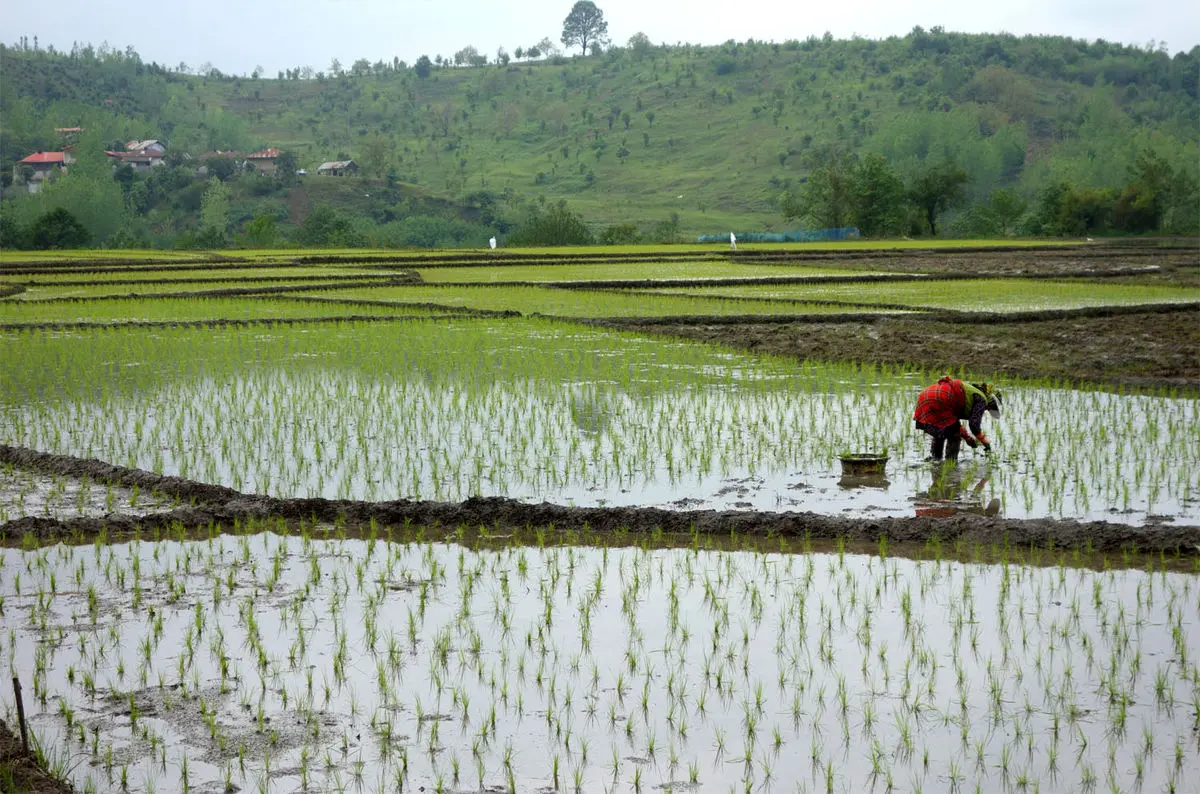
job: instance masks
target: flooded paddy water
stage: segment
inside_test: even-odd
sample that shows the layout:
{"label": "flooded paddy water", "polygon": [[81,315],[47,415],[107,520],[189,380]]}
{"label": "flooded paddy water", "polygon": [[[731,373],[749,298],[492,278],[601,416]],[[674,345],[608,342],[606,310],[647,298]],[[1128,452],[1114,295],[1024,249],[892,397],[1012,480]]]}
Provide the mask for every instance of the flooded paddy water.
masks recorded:
{"label": "flooded paddy water", "polygon": [[477,549],[453,543],[341,538],[320,530],[305,534],[215,535],[205,540],[82,545],[2,552],[0,652],[23,679],[31,728],[82,791],[805,791],[1184,791],[1200,759],[1195,730],[1200,721],[1200,593],[1195,575],[1164,571],[1034,567],[843,553],[784,554],[690,549],[506,546],[503,537]]}
{"label": "flooded paddy water", "polygon": [[25,516],[32,516],[63,520],[81,517],[99,517],[112,513],[139,516],[170,510],[176,501],[154,493],[104,482],[94,482],[90,478],[61,475],[52,475],[8,465],[0,465],[0,524]]}
{"label": "flooded paddy water", "polygon": [[[315,329],[278,328],[90,332],[85,346],[74,336],[23,335],[0,340],[7,360],[56,361],[56,366],[20,368],[4,384],[0,407],[0,442],[48,452],[85,457],[275,497],[316,497],[380,501],[404,498],[456,501],[479,495],[567,505],[804,511],[869,518],[961,510],[1011,518],[1069,518],[1125,522],[1200,523],[1200,401],[1186,397],[1073,390],[1035,382],[1002,383],[1006,404],[1000,421],[984,420],[996,451],[988,457],[965,449],[958,466],[928,464],[926,437],[911,426],[916,393],[936,375],[911,370],[796,362],[550,322],[465,320],[388,326],[353,324]],[[890,458],[882,478],[843,479],[839,454],[886,453]]]}

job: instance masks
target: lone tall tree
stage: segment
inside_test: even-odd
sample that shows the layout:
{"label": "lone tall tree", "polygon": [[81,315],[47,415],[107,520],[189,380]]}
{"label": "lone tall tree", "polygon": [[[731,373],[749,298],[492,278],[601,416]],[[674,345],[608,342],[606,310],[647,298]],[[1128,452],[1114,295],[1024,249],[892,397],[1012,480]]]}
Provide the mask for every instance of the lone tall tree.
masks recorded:
{"label": "lone tall tree", "polygon": [[590,0],[578,0],[565,19],[561,40],[565,46],[580,45],[582,54],[587,55],[589,43],[604,43],[607,39],[607,23],[604,19],[603,12]]}
{"label": "lone tall tree", "polygon": [[937,216],[948,208],[962,201],[969,178],[965,170],[951,163],[931,168],[918,176],[909,190],[910,201],[924,212],[932,236],[937,236]]}

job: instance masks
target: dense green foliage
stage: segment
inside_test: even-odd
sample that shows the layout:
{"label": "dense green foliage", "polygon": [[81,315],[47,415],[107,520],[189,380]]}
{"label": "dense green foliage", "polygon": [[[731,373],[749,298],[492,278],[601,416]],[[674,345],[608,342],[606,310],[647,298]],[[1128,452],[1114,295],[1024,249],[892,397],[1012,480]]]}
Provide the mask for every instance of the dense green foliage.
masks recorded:
{"label": "dense green foliage", "polygon": [[38,218],[31,226],[29,233],[29,247],[36,249],[69,249],[86,247],[90,239],[90,235],[80,222],[67,210],[61,207],[57,207]]}
{"label": "dense green foliage", "polygon": [[531,208],[529,216],[508,239],[513,245],[524,246],[543,246],[588,245],[594,242],[592,234],[582,218],[562,203],[551,207],[544,211],[537,207]]}
{"label": "dense green foliage", "polygon": [[0,50],[0,171],[11,181],[14,162],[32,151],[62,148],[56,126],[83,126],[75,150],[97,152],[137,137],[166,140],[173,166],[107,184],[104,159],[59,179],[38,196],[15,196],[2,207],[21,228],[57,205],[72,211],[97,242],[163,245],[217,243],[200,219],[206,185],[182,154],[278,147],[309,171],[324,160],[354,158],[363,169],[359,178],[294,180],[290,166],[277,177],[228,174],[228,243],[260,238],[271,217],[279,239],[293,239],[312,208],[325,203],[348,215],[366,245],[479,244],[537,215],[530,207],[566,199],[601,241],[644,239],[664,240],[729,229],[743,231],[856,223],[869,235],[951,233],[981,235],[1196,231],[1196,177],[1200,160],[1200,48],[1179,54],[1068,38],[957,34],[917,28],[905,38],[735,43],[715,47],[655,46],[642,34],[597,55],[565,59],[548,40],[492,62],[469,46],[452,58],[423,56],[412,68],[397,59],[316,72],[306,67],[285,70],[276,78],[223,76],[216,68],[144,64],[134,51],[80,48],[65,54],[14,46]]}

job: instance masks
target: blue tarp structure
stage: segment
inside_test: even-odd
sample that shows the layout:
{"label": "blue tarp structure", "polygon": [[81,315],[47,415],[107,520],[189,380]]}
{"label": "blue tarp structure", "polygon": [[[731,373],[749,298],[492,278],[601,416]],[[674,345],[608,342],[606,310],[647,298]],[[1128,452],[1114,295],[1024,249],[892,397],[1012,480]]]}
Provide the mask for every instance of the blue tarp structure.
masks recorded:
{"label": "blue tarp structure", "polygon": [[[738,242],[767,242],[771,243],[794,242],[814,242],[847,240],[860,238],[860,233],[857,227],[838,228],[815,230],[790,230],[778,233],[758,232],[735,233]],[[697,238],[697,243],[726,243],[730,241],[729,232],[719,234],[702,235]]]}

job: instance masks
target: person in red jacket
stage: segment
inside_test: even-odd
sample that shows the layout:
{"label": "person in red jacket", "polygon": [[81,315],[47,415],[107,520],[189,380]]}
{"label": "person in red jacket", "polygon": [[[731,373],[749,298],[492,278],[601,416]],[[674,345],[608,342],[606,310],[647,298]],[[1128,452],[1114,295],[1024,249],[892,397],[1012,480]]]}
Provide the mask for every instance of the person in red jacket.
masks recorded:
{"label": "person in red jacket", "polygon": [[[1001,402],[1000,392],[991,383],[973,384],[946,376],[920,392],[913,416],[916,428],[932,436],[931,453],[932,460],[942,460],[944,451],[947,460],[956,460],[963,440],[972,448],[982,446],[985,453],[990,452],[992,444],[982,431],[982,417],[986,410],[998,419]],[[960,420],[967,420],[969,427],[963,427]]]}

